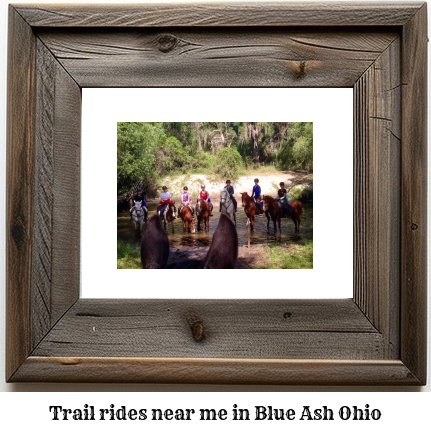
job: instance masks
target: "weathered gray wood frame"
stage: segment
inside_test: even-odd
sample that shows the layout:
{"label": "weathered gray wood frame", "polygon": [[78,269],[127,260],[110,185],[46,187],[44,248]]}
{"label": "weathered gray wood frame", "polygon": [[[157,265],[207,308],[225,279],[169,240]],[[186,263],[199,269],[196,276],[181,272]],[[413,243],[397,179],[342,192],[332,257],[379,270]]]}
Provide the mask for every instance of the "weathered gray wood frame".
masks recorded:
{"label": "weathered gray wood frame", "polygon": [[[7,152],[7,352],[6,375],[7,381],[266,383],[279,384],[369,384],[420,385],[426,383],[426,264],[427,82],[426,68],[427,18],[425,3],[400,4],[344,3],[312,4],[307,3],[95,6],[11,5],[9,17]],[[355,115],[354,147],[354,298],[342,300],[209,300],[87,300],[79,298],[80,124],[82,87],[119,87],[174,86],[353,87]],[[192,336],[197,321],[206,332],[206,340],[197,343]]]}

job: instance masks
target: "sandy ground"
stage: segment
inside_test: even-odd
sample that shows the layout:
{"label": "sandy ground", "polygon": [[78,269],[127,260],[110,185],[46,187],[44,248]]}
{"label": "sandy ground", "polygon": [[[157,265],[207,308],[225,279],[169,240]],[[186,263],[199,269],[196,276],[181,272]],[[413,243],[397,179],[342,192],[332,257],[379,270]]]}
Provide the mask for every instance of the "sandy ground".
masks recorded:
{"label": "sandy ground", "polygon": [[[205,184],[205,188],[209,193],[210,198],[212,202],[219,202],[220,192],[225,185],[225,181],[212,181],[211,178],[204,175],[191,175],[185,183],[184,176],[171,181],[169,177],[164,180],[169,192],[175,198],[179,197],[184,186],[187,186],[192,195],[194,201],[197,197],[201,184]],[[261,175],[257,176],[263,194],[267,194],[275,197],[281,181],[283,181],[288,189],[290,182],[296,175],[283,171],[275,175]],[[247,192],[250,196],[253,189],[255,176],[244,176],[236,180],[231,180],[235,191],[234,195],[238,202],[241,197],[240,192]]]}

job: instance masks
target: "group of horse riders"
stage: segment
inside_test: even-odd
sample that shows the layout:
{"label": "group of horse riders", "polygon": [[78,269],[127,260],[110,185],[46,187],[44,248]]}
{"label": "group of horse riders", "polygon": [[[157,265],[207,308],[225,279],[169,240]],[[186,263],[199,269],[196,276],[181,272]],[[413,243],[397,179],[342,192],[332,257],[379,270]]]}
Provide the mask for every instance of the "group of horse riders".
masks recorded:
{"label": "group of horse riders", "polygon": [[[258,215],[263,214],[263,203],[261,193],[261,188],[259,185],[259,179],[255,177],[251,197],[259,211]],[[180,215],[181,211],[184,206],[189,206],[192,211],[192,215],[194,216],[194,209],[192,205],[192,198],[188,191],[188,187],[184,186],[181,198],[181,204],[178,210],[178,215]],[[171,194],[167,191],[167,187],[163,185],[159,203],[161,206],[159,214],[163,214],[165,208],[171,201]],[[286,204],[289,200],[283,181],[279,183],[280,188],[277,193],[278,197],[277,198],[281,205]],[[197,202],[201,199],[207,202],[211,211],[210,216],[212,216],[213,205],[211,202],[208,191],[204,190],[206,185],[202,184]],[[133,198],[134,203],[130,210],[131,215],[136,201],[142,202],[142,206],[147,210],[144,196],[140,187],[138,187],[136,193]],[[226,184],[225,188],[234,204],[235,212],[237,211],[237,202],[234,196],[234,190],[230,180],[226,180]],[[222,204],[220,201],[220,213],[222,210]]]}

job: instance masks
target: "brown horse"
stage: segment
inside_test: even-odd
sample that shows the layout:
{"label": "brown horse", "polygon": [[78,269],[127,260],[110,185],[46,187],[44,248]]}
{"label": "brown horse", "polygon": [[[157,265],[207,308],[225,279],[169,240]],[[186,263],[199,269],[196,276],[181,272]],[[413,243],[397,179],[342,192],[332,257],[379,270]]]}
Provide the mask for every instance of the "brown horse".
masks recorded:
{"label": "brown horse", "polygon": [[281,218],[292,218],[295,225],[295,233],[299,232],[300,223],[301,223],[300,217],[303,211],[302,204],[301,202],[291,201],[287,202],[283,207],[277,200],[269,196],[263,196],[264,206],[264,210],[268,220],[267,227],[269,232],[269,228],[270,218],[271,218],[274,224],[274,233],[276,233],[276,222],[278,222],[279,230],[281,234]]}
{"label": "brown horse", "polygon": [[259,209],[260,208],[257,208],[251,197],[245,192],[246,193],[241,193],[242,205],[244,208],[245,213],[250,222],[251,226],[251,231],[255,230],[254,229],[254,226],[255,216],[261,213]]}
{"label": "brown horse", "polygon": [[205,225],[205,230],[209,230],[209,226],[210,214],[211,210],[208,205],[206,201],[202,199],[199,199],[197,204],[196,207],[196,213],[197,217],[198,227],[199,230],[203,230]]}
{"label": "brown horse", "polygon": [[169,242],[168,237],[161,225],[160,217],[155,213],[149,220],[145,226],[141,241],[141,260],[143,269],[159,269],[166,268],[169,255]]}
{"label": "brown horse", "polygon": [[180,214],[180,216],[182,220],[183,226],[183,230],[185,233],[186,229],[186,222],[191,233],[195,233],[195,220],[194,220],[191,208],[187,205],[186,205],[181,209]]}
{"label": "brown horse", "polygon": [[[160,213],[160,219],[164,221],[164,226],[166,232],[167,229],[167,223],[171,223],[172,229],[172,233],[174,233],[174,223],[176,216],[176,212],[175,201],[171,200],[169,204],[165,206],[163,213],[164,214]],[[161,208],[160,204],[157,208],[157,213],[159,213]]]}

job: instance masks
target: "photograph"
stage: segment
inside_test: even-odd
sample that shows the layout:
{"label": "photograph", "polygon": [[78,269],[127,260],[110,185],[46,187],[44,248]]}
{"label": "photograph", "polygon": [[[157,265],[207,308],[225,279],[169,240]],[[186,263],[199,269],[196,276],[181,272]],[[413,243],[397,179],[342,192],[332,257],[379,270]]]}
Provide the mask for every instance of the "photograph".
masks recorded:
{"label": "photograph", "polygon": [[[380,390],[429,392],[428,248],[427,11],[426,3],[296,3],[178,4],[25,4],[18,1],[2,16],[5,31],[4,128],[4,344],[3,355],[5,391],[71,388],[84,391],[93,388],[141,389],[149,385],[176,390],[267,390],[271,391]],[[331,406],[343,422],[354,409],[378,417],[383,408],[358,395]],[[222,410],[290,408],[286,399],[266,404],[262,397],[245,406],[227,396],[230,405],[194,405],[224,415]],[[112,418],[136,407],[112,397]],[[291,408],[307,417],[306,403]],[[54,399],[50,405],[74,408]],[[167,408],[181,408],[182,399]],[[216,272],[191,271],[209,268]]]}
{"label": "photograph", "polygon": [[313,122],[119,122],[117,126],[117,269],[167,268],[240,269],[313,269]]}

